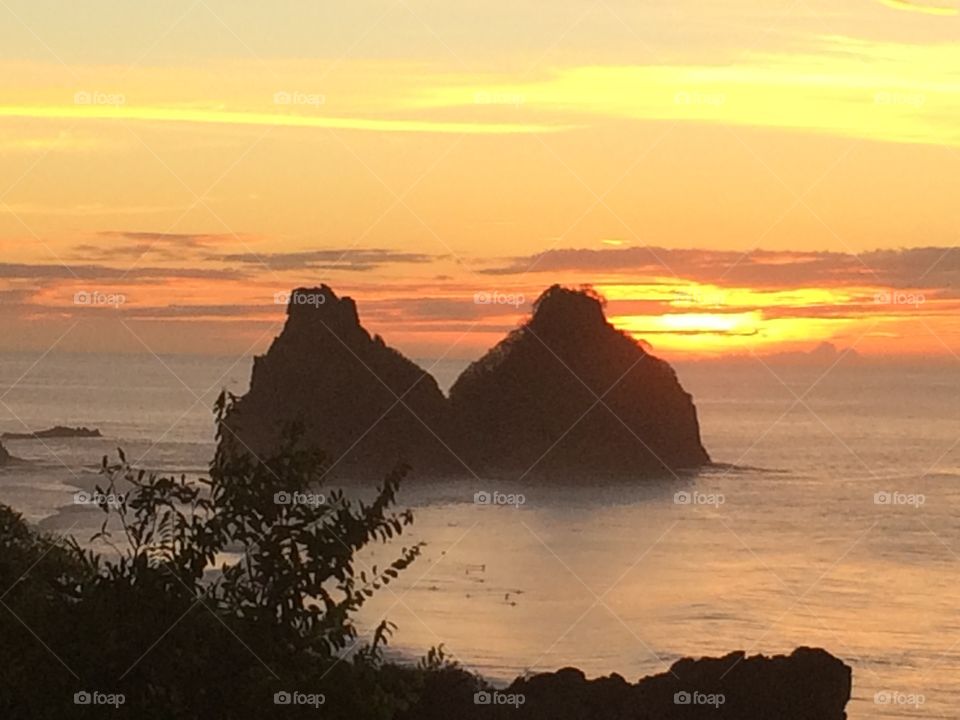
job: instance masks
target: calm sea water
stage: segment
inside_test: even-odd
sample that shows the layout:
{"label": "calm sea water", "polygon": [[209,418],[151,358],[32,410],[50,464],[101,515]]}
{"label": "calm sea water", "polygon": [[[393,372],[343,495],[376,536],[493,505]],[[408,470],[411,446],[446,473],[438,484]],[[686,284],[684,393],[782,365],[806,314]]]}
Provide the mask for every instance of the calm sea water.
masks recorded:
{"label": "calm sea water", "polygon": [[[361,621],[369,629],[384,615],[398,625],[393,648],[413,657],[440,643],[462,664],[496,679],[575,664],[592,676],[616,671],[630,679],[660,671],[681,656],[720,655],[735,649],[767,653],[787,652],[799,645],[823,646],[855,667],[851,718],[955,717],[960,701],[960,407],[960,364],[954,367],[823,367],[773,367],[744,363],[725,365],[678,365],[681,380],[697,401],[705,444],[719,466],[690,477],[602,485],[512,485],[486,478],[439,483],[420,478],[407,483],[400,500],[415,510],[416,523],[403,542],[426,541],[424,556],[368,605]],[[201,473],[213,451],[210,407],[222,386],[241,394],[249,377],[250,359],[115,356],[34,356],[1,355],[0,365],[0,430],[19,431],[59,424],[97,426],[107,437],[95,440],[6,442],[8,449],[31,464],[0,470],[0,498],[46,529],[71,532],[82,540],[96,531],[99,513],[71,502],[75,488],[90,486],[101,456],[120,446],[143,467]],[[476,504],[476,492],[524,495],[519,507]],[[923,706],[874,703],[875,694],[883,691],[923,697]],[[447,362],[434,370],[447,387],[463,363]],[[382,562],[392,556],[390,546],[364,553],[364,563]]]}

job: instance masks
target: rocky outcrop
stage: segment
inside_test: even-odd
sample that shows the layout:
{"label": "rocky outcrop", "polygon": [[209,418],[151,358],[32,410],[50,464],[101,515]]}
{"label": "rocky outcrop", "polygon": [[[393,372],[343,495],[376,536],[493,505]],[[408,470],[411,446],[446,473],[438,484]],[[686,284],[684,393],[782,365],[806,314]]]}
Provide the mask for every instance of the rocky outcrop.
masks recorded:
{"label": "rocky outcrop", "polygon": [[255,359],[249,392],[237,404],[227,420],[227,440],[258,455],[267,456],[279,446],[282,436],[298,426],[307,445],[323,451],[340,472],[373,471],[381,474],[400,461],[431,470],[453,471],[455,459],[436,435],[447,425],[447,402],[433,377],[361,326],[354,301],[350,297],[339,298],[326,284],[318,288],[294,290],[289,299],[287,324],[264,356]]}
{"label": "rocky outcrop", "polygon": [[514,479],[532,474],[591,476],[662,474],[710,462],[701,442],[695,407],[668,364],[650,355],[633,339],[612,327],[604,316],[602,301],[595,293],[553,286],[536,301],[532,318],[463,372],[446,400],[433,377],[361,327],[354,300],[339,297],[326,285],[294,291],[289,301],[287,323],[266,354],[255,359],[250,389],[227,417],[226,443],[261,456],[272,452],[293,425],[301,426],[305,443],[324,452],[342,471],[382,471],[402,458],[420,475],[487,473]]}
{"label": "rocky outcrop", "polygon": [[513,470],[551,475],[588,472],[596,474],[665,473],[675,469],[697,467],[710,461],[701,443],[697,415],[691,396],[684,391],[670,365],[646,352],[634,339],[610,325],[604,316],[602,299],[594,293],[552,286],[535,303],[532,318],[463,372],[451,389],[450,400],[461,436],[456,444],[464,451],[468,463],[485,471]]}
{"label": "rocky outcrop", "polygon": [[56,426],[48,429],[30,433],[15,433],[7,432],[0,435],[0,439],[11,440],[48,439],[77,438],[97,438],[102,437],[101,433],[99,429],[92,429],[85,427],[74,427]]}
{"label": "rocky outcrop", "polygon": [[0,444],[0,467],[11,463],[14,459],[2,444]]}
{"label": "rocky outcrop", "polygon": [[851,695],[852,669],[822,649],[799,648],[788,656],[767,657],[760,655],[747,658],[742,651],[721,658],[685,659],[676,662],[667,673],[644,678],[633,685],[617,674],[588,681],[580,670],[571,668],[515,680],[507,689],[495,691],[488,686],[472,685],[454,671],[432,677],[416,705],[400,716],[398,720],[438,720],[457,717],[466,720],[500,718],[519,720],[689,720],[708,718],[719,720],[844,720]]}

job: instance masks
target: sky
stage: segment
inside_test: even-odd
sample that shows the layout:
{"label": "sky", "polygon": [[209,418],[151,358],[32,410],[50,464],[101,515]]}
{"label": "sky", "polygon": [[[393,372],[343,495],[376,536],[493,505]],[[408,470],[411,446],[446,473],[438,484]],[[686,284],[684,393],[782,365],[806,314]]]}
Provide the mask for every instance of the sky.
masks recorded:
{"label": "sky", "polygon": [[699,359],[805,352],[826,341],[866,356],[960,358],[960,209],[956,185],[960,164],[960,0],[716,1],[538,0],[358,0],[348,3],[182,1],[158,3],[0,1],[0,352],[262,353],[282,326],[288,290],[325,283],[357,300],[364,324],[413,357],[475,358],[523,319],[538,294],[551,284],[590,285],[606,296],[610,320],[666,357]]}

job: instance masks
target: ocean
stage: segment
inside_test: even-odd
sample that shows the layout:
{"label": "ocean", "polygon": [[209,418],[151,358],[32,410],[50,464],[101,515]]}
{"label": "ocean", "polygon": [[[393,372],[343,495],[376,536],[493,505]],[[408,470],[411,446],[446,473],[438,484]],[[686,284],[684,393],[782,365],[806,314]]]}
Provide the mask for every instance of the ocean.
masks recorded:
{"label": "ocean", "polygon": [[[869,364],[843,360],[836,366],[772,366],[746,359],[740,362],[676,364],[678,375],[697,403],[704,443],[717,465],[699,473],[645,481],[516,485],[483,477],[441,482],[412,476],[401,490],[400,503],[414,510],[415,522],[399,543],[427,542],[423,556],[367,604],[358,621],[368,631],[384,616],[398,625],[391,644],[396,655],[410,659],[439,644],[465,667],[502,681],[521,673],[575,666],[594,676],[616,672],[631,680],[662,671],[681,656],[723,655],[734,650],[774,655],[802,645],[823,647],[854,667],[854,697],[847,711],[855,719],[901,717],[953,718],[960,703],[960,612],[960,365]],[[202,473],[213,452],[212,405],[221,388],[244,393],[252,359],[130,355],[30,355],[0,354],[0,431],[21,432],[59,425],[99,427],[105,437],[96,439],[5,441],[8,451],[29,462],[0,470],[0,498],[45,530],[71,533],[84,542],[99,528],[100,512],[73,503],[73,493],[94,483],[101,458],[121,447],[138,466],[171,472]],[[446,389],[465,362],[443,361],[433,371]],[[362,563],[383,562],[399,549],[399,544],[365,550]]]}

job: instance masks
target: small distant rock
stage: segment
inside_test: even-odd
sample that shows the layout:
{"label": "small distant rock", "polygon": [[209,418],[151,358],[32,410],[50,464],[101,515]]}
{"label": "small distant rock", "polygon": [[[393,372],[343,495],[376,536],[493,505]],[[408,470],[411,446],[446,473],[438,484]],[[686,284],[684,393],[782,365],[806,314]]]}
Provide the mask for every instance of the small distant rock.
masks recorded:
{"label": "small distant rock", "polygon": [[838,364],[842,361],[846,364],[857,364],[864,361],[864,357],[851,347],[841,348],[830,342],[822,342],[808,351],[791,351],[775,353],[761,358],[768,364],[808,366],[819,367],[831,367]]}
{"label": "small distant rock", "polygon": [[92,429],[85,427],[74,427],[56,426],[51,428],[31,433],[15,433],[7,432],[0,435],[0,439],[11,440],[50,439],[73,438],[96,438],[103,437],[99,429]]}

